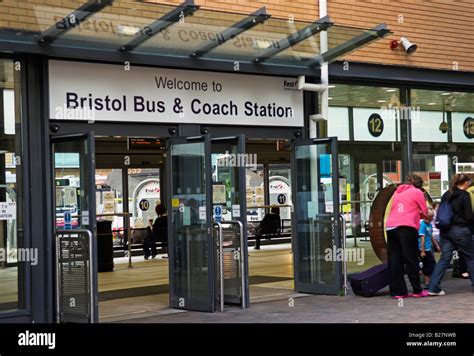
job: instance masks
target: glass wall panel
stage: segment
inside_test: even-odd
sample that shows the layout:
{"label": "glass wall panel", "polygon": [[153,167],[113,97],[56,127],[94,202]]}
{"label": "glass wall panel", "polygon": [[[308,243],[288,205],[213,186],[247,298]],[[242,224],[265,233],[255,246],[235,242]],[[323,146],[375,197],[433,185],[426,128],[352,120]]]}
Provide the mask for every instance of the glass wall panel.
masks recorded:
{"label": "glass wall panel", "polygon": [[401,182],[401,146],[400,123],[401,111],[400,93],[398,88],[336,84],[329,87],[329,106],[328,130],[329,136],[338,136],[339,146],[339,181],[341,206],[339,211],[344,214],[347,224],[347,246],[361,248],[364,254],[364,262],[349,261],[348,266],[349,273],[364,270],[376,264],[380,263],[373,250],[369,239],[371,227],[369,221],[372,206],[379,192],[387,185]]}
{"label": "glass wall panel", "polygon": [[22,186],[23,174],[19,161],[22,155],[21,124],[20,77],[19,72],[14,70],[14,62],[9,60],[0,59],[0,311],[23,308],[24,271],[27,263],[36,264],[38,255],[32,251],[22,250],[24,229],[23,210],[24,199]]}
{"label": "glass wall panel", "polygon": [[421,114],[419,122],[412,121],[413,133],[413,170],[425,180],[425,187],[434,201],[439,201],[440,197],[449,187],[449,180],[452,174],[461,172],[474,174],[474,148],[472,144],[474,135],[474,93],[411,89],[411,101],[414,108],[420,110]]}
{"label": "glass wall panel", "polygon": [[[447,142],[448,138],[447,134],[440,131],[439,128],[440,125],[443,121],[443,112],[435,111],[427,111],[423,110],[417,111],[416,109],[412,111],[411,119],[412,129],[412,141],[417,142]],[[446,113],[444,113],[444,122],[446,122],[446,117]]]}
{"label": "glass wall panel", "polygon": [[338,141],[345,140],[350,140],[349,129],[349,111],[347,107],[329,107],[329,113],[328,111],[329,116],[328,123],[328,137],[338,137]]}

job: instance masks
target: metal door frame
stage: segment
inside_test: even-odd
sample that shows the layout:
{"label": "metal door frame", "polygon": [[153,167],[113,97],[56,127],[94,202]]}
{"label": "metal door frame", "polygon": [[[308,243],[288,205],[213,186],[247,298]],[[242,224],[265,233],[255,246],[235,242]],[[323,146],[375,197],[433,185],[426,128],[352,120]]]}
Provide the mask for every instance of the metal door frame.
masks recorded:
{"label": "metal door frame", "polygon": [[[237,167],[238,169],[240,210],[240,217],[237,219],[233,218],[233,220],[237,220],[242,223],[244,236],[242,238],[242,244],[241,248],[243,252],[242,254],[244,258],[243,263],[244,268],[243,271],[243,288],[242,295],[243,293],[242,307],[247,308],[250,304],[249,281],[248,251],[248,244],[247,215],[246,186],[246,166],[242,167]],[[246,138],[244,134],[239,134],[234,136],[216,137],[211,137],[211,155],[212,153],[212,142],[224,142],[237,143],[237,154],[246,154]],[[212,201],[212,188],[210,192]]]}
{"label": "metal door frame", "polygon": [[[95,180],[95,135],[93,131],[89,131],[83,133],[60,135],[50,135],[51,163],[52,182],[55,183],[55,153],[54,146],[56,143],[82,140],[86,142],[87,153],[91,159],[87,162],[88,166],[84,179],[88,182],[91,192],[85,192],[88,198],[89,224],[89,230],[92,235],[91,247],[92,249],[91,255],[94,256],[90,262],[91,274],[91,291],[93,303],[91,306],[91,323],[98,323],[98,268],[97,245],[96,211]],[[56,245],[56,199],[55,190],[53,186],[52,202],[53,212],[54,215],[52,220],[53,224],[52,229],[54,237],[54,255],[56,260],[57,256]],[[56,290],[59,281],[56,279],[54,285]],[[56,300],[56,304],[60,301]]]}
{"label": "metal door frame", "polygon": [[333,203],[333,211],[332,215],[336,227],[335,232],[337,237],[333,244],[338,248],[342,248],[340,220],[339,215],[339,178],[338,155],[338,144],[336,136],[327,138],[301,139],[293,140],[292,145],[291,161],[292,175],[292,197],[294,209],[292,215],[292,224],[295,232],[292,237],[292,245],[294,256],[293,260],[295,289],[298,292],[318,294],[338,294],[342,293],[344,280],[343,273],[343,262],[336,262],[337,286],[331,286],[328,288],[323,288],[310,284],[301,282],[299,276],[299,240],[297,232],[298,213],[297,190],[296,153],[296,146],[304,146],[324,144],[329,144],[331,148],[332,179],[333,189],[332,195]]}

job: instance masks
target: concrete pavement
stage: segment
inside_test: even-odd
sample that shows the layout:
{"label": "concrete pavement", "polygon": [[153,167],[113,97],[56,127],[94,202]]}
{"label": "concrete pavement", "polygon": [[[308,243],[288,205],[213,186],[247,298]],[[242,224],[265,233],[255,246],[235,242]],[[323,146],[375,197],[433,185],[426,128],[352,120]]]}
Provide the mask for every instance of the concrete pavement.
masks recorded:
{"label": "concrete pavement", "polygon": [[293,303],[288,299],[257,303],[252,304],[250,308],[245,310],[233,307],[227,308],[224,313],[211,313],[185,312],[160,316],[151,316],[126,321],[136,323],[421,323],[474,323],[474,295],[471,291],[470,280],[456,279],[446,276],[442,285],[447,295],[438,297],[412,298],[405,299],[400,302],[389,297],[387,288],[379,292],[377,296],[370,298],[358,297],[351,293],[346,297],[315,295],[305,295],[293,299]]}

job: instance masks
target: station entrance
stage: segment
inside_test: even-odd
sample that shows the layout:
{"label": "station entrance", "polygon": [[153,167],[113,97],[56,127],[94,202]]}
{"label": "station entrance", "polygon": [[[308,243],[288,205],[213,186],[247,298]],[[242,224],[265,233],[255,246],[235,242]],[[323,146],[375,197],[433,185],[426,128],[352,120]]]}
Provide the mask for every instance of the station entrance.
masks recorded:
{"label": "station entrance", "polygon": [[[338,294],[342,284],[340,263],[324,260],[326,248],[341,248],[339,229],[337,175],[331,174],[338,164],[334,150],[338,148],[334,140],[297,140],[245,139],[244,135],[214,137],[207,135],[180,137],[137,137],[101,135],[90,133],[55,135],[51,137],[55,188],[55,216],[57,268],[57,312],[61,321],[93,321],[110,322],[190,310],[212,312],[231,307],[248,307],[251,303],[289,297],[297,292]],[[158,205],[163,206],[166,212],[162,214],[167,226],[166,238],[154,236]],[[260,223],[278,207],[279,222],[276,228],[263,231]],[[153,248],[146,248],[151,237]]]}

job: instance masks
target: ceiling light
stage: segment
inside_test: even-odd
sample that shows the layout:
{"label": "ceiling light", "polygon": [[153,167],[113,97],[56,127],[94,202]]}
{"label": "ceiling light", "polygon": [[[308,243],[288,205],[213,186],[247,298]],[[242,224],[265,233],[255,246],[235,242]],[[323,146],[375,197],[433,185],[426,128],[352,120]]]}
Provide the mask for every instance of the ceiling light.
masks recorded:
{"label": "ceiling light", "polygon": [[334,88],[337,86],[335,85],[328,85],[328,88]]}
{"label": "ceiling light", "polygon": [[396,89],[386,89],[386,92],[395,92],[398,90]]}
{"label": "ceiling light", "polygon": [[378,103],[384,103],[387,101],[385,100],[377,100]]}
{"label": "ceiling light", "polygon": [[430,106],[438,104],[435,102],[429,102],[431,103],[427,103],[427,105],[431,105]]}
{"label": "ceiling light", "polygon": [[140,27],[135,26],[119,25],[117,27],[117,33],[121,34],[119,35],[129,36],[133,36],[140,32]]}
{"label": "ceiling light", "polygon": [[445,93],[441,93],[441,95],[446,96],[446,95],[450,95],[453,93],[447,92],[443,92]]}
{"label": "ceiling light", "polygon": [[262,40],[258,39],[253,41],[252,47],[256,49],[267,49],[271,47],[272,45],[272,43],[268,40]]}
{"label": "ceiling light", "polygon": [[328,100],[332,100],[333,98],[332,97],[328,97]]}

